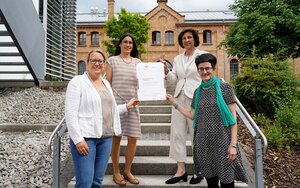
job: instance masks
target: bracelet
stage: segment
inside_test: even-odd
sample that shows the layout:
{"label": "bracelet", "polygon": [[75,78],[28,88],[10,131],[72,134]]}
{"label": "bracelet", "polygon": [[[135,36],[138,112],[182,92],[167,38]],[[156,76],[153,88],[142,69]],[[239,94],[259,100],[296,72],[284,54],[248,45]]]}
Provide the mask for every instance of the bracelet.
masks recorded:
{"label": "bracelet", "polygon": [[232,145],[233,148],[237,148],[237,146]]}
{"label": "bracelet", "polygon": [[179,106],[178,103],[176,103],[172,105],[175,107],[173,108],[178,109]]}

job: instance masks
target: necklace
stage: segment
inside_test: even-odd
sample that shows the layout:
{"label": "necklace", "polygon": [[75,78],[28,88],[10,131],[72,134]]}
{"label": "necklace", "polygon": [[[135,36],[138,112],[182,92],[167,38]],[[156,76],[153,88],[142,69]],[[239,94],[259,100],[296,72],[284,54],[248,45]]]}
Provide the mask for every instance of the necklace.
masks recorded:
{"label": "necklace", "polygon": [[130,64],[132,61],[132,57],[130,57],[130,61],[125,61],[125,59],[120,55],[119,55],[123,62],[127,64]]}

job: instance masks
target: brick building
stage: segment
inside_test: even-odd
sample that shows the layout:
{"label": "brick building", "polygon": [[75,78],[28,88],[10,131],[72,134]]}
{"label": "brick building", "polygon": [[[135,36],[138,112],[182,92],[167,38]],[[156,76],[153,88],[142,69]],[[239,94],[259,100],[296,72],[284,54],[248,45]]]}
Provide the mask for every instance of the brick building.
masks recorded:
{"label": "brick building", "polygon": [[[162,58],[168,59],[171,63],[174,57],[184,51],[179,45],[177,39],[178,36],[181,31],[188,28],[192,28],[198,31],[200,40],[199,49],[207,51],[213,54],[217,57],[218,61],[216,72],[217,77],[222,77],[229,81],[232,76],[238,73],[239,69],[238,61],[236,58],[227,56],[226,49],[218,48],[218,46],[225,37],[230,27],[237,20],[232,11],[194,11],[178,12],[167,5],[168,0],[157,0],[157,6],[148,13],[140,13],[145,16],[150,24],[149,35],[150,40],[145,45],[148,54],[143,54],[141,58],[145,62],[152,62]],[[105,47],[100,41],[108,39],[104,32],[104,22],[112,17],[114,13],[114,4],[115,0],[108,0],[108,10],[101,12],[97,9],[91,9],[91,12],[86,14],[77,14],[77,55],[76,59],[79,75],[85,70],[86,55],[91,49],[98,48],[105,52],[106,52]],[[294,68],[300,73],[299,65]],[[294,62],[295,66],[297,64],[295,60]]]}

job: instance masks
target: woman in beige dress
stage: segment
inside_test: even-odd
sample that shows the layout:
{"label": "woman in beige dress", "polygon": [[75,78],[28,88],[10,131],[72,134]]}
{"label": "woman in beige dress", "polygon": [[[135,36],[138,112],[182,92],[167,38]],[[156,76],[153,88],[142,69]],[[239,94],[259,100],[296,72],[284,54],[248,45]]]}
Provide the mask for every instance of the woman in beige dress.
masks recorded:
{"label": "woman in beige dress", "polygon": [[[110,57],[108,60],[108,65],[106,71],[106,78],[111,84],[114,91],[114,95],[116,99],[117,104],[121,104],[136,96],[137,90],[136,65],[142,61],[136,57],[138,57],[138,52],[136,44],[132,35],[130,34],[124,34],[120,39],[115,52],[115,56]],[[140,116],[138,107],[135,107],[127,113],[120,116],[121,120],[122,136],[117,136],[113,136],[112,152],[111,157],[113,165],[113,180],[116,184],[121,185],[126,185],[126,180],[133,184],[139,184],[139,180],[132,175],[131,170],[132,163],[135,155],[136,149],[136,144],[137,140],[141,135]],[[120,150],[120,143],[123,135],[127,137],[127,144],[125,152],[125,167],[122,178],[119,166]]]}

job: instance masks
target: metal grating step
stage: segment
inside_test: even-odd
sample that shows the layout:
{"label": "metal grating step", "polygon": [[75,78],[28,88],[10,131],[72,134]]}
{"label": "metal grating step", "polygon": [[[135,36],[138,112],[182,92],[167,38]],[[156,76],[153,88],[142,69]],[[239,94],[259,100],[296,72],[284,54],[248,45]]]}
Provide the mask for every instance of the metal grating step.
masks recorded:
{"label": "metal grating step", "polygon": [[0,40],[0,46],[5,46],[10,47],[15,46],[14,42],[1,42]]}
{"label": "metal grating step", "polygon": [[9,32],[8,31],[0,30],[0,36],[10,36]]}
{"label": "metal grating step", "polygon": [[20,56],[20,53],[18,52],[1,52],[0,50],[0,56]]}

